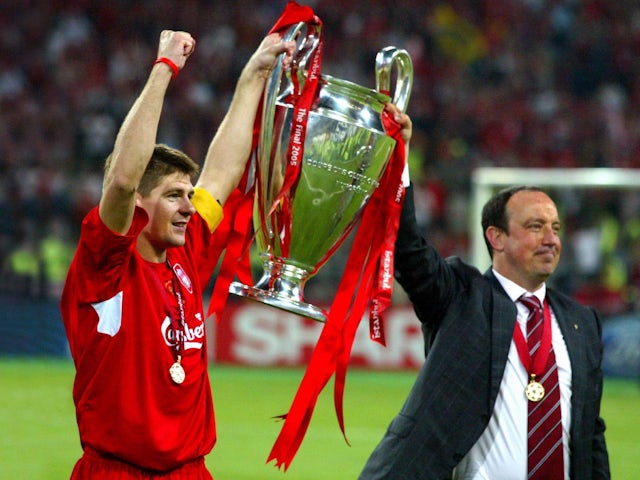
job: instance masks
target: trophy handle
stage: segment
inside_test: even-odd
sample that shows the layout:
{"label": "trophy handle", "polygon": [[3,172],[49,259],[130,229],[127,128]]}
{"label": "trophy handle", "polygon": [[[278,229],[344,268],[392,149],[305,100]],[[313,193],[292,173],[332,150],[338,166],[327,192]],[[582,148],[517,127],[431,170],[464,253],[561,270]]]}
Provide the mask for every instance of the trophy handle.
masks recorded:
{"label": "trophy handle", "polygon": [[393,66],[396,65],[397,69],[397,75],[395,89],[392,97],[392,101],[401,111],[405,112],[409,99],[411,91],[413,79],[413,67],[411,58],[406,50],[397,48],[392,46],[388,46],[381,50],[376,57],[376,90],[391,96],[391,74]]}
{"label": "trophy handle", "polygon": [[[265,85],[262,108],[261,125],[257,155],[258,162],[263,165],[269,165],[269,159],[272,154],[273,144],[278,139],[274,137],[274,126],[276,107],[278,99],[294,93],[295,88],[298,94],[304,86],[308,69],[308,63],[321,41],[321,25],[311,24],[300,22],[290,27],[283,36],[283,41],[296,41],[296,46],[290,66],[285,71],[283,63],[285,53],[280,54]],[[264,212],[260,212],[262,223],[266,230],[265,235],[271,237],[275,234],[269,218],[264,218]],[[269,170],[265,169],[260,174],[263,189],[269,184]]]}
{"label": "trophy handle", "polygon": [[[308,69],[306,65],[320,43],[321,26],[300,22],[289,29],[283,36],[284,41],[296,41],[297,48],[293,55],[290,68],[284,71],[283,62],[285,53],[280,54],[265,86],[265,92],[263,100],[262,127],[261,137],[264,153],[268,155],[271,150],[271,146],[273,139],[273,127],[277,98],[284,92],[292,92],[296,86],[292,80],[292,74],[296,77],[298,90],[302,90]],[[283,87],[282,82],[285,77],[288,81]]]}

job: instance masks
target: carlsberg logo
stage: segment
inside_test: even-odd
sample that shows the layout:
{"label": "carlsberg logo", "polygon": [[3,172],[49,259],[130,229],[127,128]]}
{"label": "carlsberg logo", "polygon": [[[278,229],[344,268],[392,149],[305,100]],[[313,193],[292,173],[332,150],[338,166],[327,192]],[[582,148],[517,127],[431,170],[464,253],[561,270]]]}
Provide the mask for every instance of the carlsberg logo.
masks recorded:
{"label": "carlsberg logo", "polygon": [[188,324],[184,325],[184,329],[176,331],[177,339],[171,326],[171,319],[167,316],[165,317],[161,326],[161,331],[166,344],[170,347],[174,347],[177,342],[182,342],[184,339],[184,349],[201,349],[204,342],[203,340],[205,335],[205,325],[201,318],[201,314],[196,314],[200,321],[198,325],[192,328]]}

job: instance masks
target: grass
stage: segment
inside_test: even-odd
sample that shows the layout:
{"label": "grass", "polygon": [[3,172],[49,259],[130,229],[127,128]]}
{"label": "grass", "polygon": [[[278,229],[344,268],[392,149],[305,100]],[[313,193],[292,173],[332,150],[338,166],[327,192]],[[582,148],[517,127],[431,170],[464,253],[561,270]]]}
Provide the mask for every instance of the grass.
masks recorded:
{"label": "grass", "polygon": [[[341,435],[333,410],[332,383],[328,385],[319,400],[307,435],[292,465],[286,473],[265,462],[281,425],[271,417],[287,411],[303,372],[299,369],[257,369],[214,365],[211,370],[218,431],[218,443],[206,461],[216,480],[264,480],[275,479],[298,480],[348,480],[356,478],[368,456],[381,437],[393,415],[398,411],[415,377],[415,372],[383,372],[352,369],[348,375],[345,397],[345,409],[347,433],[351,446],[347,445]],[[2,396],[0,420],[0,480],[22,478],[33,480],[54,480],[68,478],[73,465],[81,453],[77,433],[71,395],[74,369],[70,361],[24,360],[1,360],[0,365]],[[634,382],[606,379],[603,413],[608,425],[607,436],[613,477],[617,480],[631,480],[637,478],[640,461],[640,422],[637,411],[640,404],[640,386]]]}
{"label": "grass", "polygon": [[627,381],[607,379],[605,383],[601,413],[607,425],[606,437],[610,460],[612,478],[618,480],[634,480],[640,478],[640,416],[638,412],[640,405],[640,383],[636,381]]}

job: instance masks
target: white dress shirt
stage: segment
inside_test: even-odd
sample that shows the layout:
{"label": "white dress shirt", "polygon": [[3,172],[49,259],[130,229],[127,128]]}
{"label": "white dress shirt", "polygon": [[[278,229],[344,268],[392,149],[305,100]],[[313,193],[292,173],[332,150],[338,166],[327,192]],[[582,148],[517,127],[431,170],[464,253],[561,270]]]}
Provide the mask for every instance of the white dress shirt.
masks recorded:
{"label": "white dress shirt", "polygon": [[[492,416],[486,429],[476,443],[466,455],[454,471],[453,480],[527,480],[527,430],[528,402],[524,393],[529,377],[519,358],[515,344],[512,338],[507,362]],[[566,346],[555,315],[552,310],[552,343],[558,369],[561,399],[565,480],[569,480],[569,435],[571,407],[571,367]],[[517,300],[526,290],[494,271],[493,272],[511,299],[515,302],[518,309],[517,321],[526,339],[526,320],[529,310]],[[530,293],[536,296],[543,302],[546,292],[546,284],[538,290]]]}

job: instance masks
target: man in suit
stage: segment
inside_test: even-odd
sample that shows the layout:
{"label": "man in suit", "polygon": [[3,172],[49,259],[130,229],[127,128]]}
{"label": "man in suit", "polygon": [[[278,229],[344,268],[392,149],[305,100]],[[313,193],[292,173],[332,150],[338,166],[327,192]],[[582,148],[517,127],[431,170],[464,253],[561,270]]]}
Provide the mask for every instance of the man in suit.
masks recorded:
{"label": "man in suit", "polygon": [[[395,251],[396,277],[409,296],[423,329],[426,358],[407,400],[364,467],[359,480],[420,480],[465,479],[514,480],[530,478],[585,480],[610,478],[604,421],[600,416],[602,389],[602,360],[601,321],[597,312],[546,286],[545,282],[557,267],[561,251],[561,224],[555,204],[543,191],[533,187],[515,187],[498,192],[483,208],[482,224],[492,261],[491,268],[484,274],[457,258],[444,259],[420,234],[415,219],[412,187],[408,186]],[[558,471],[537,477],[527,476],[533,447],[528,446],[528,409],[544,402],[558,389],[558,440],[555,449]],[[541,325],[546,325],[546,351],[544,338],[538,352],[549,359],[548,372],[554,371],[558,382],[537,397],[529,391],[531,386],[541,387],[542,378],[551,374],[534,371],[535,355],[520,344],[529,334],[526,329],[528,308],[518,301],[522,295],[536,296],[545,306]],[[408,143],[412,127],[409,118],[396,111],[404,127],[404,136]],[[545,426],[538,432],[545,436],[551,432],[551,427]]]}

